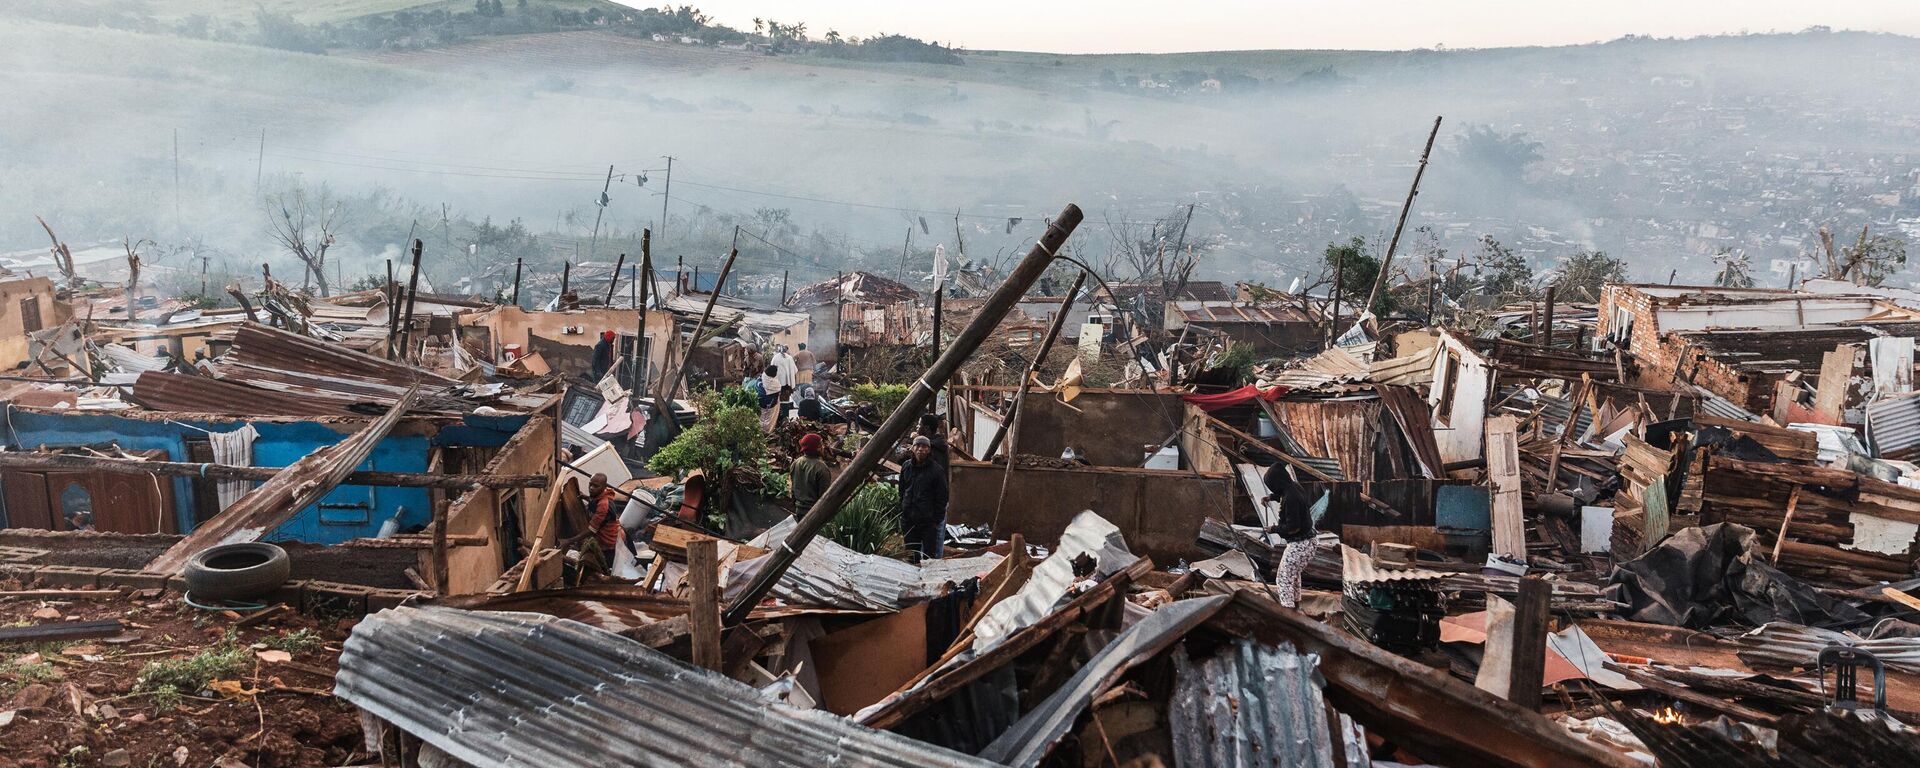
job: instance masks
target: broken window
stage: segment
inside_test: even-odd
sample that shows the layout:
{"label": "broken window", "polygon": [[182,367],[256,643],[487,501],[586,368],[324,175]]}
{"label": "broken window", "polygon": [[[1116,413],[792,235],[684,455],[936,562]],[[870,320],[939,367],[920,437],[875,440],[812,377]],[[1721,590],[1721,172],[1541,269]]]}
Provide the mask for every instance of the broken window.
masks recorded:
{"label": "broken window", "polygon": [[61,492],[59,498],[62,520],[67,521],[65,527],[71,528],[73,519],[76,514],[85,513],[89,515],[93,512],[91,493],[78,482],[68,484]]}
{"label": "broken window", "polygon": [[42,330],[43,326],[39,304],[39,296],[30,296],[19,301],[22,331],[29,333]]}
{"label": "broken window", "polygon": [[1457,353],[1448,351],[1442,379],[1438,382],[1439,392],[1435,413],[1437,420],[1443,425],[1450,425],[1452,412],[1460,369],[1460,359]]}

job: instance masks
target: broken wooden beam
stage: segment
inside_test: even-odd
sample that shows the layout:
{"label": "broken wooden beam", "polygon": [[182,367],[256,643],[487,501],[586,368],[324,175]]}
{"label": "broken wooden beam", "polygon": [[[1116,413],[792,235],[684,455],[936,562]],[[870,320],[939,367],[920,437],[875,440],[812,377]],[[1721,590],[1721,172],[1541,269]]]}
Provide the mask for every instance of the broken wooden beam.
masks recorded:
{"label": "broken wooden beam", "polygon": [[1524,708],[1537,711],[1541,703],[1541,691],[1544,686],[1544,667],[1546,655],[1551,587],[1543,578],[1531,576],[1520,579],[1512,626],[1509,681],[1507,699]]}
{"label": "broken wooden beam", "polygon": [[689,601],[689,621],[692,643],[692,662],[695,666],[712,670],[721,670],[723,665],[721,642],[720,605],[717,542],[709,537],[688,542],[686,547],[688,579],[691,590]]}
{"label": "broken wooden beam", "polygon": [[337,444],[317,449],[248,493],[148,563],[144,570],[171,574],[180,571],[192,556],[214,545],[254,541],[318,501],[341,483],[390,432],[417,398],[419,386],[411,387],[386,414]]}
{"label": "broken wooden beam", "polygon": [[[196,477],[218,480],[269,481],[286,470],[272,467],[250,467],[205,463],[155,461],[21,451],[17,452],[0,452],[0,468],[33,471],[94,471],[114,473]],[[548,479],[543,475],[515,475],[439,474],[367,471],[355,471],[348,474],[339,484],[346,485],[459,489],[545,487]]]}

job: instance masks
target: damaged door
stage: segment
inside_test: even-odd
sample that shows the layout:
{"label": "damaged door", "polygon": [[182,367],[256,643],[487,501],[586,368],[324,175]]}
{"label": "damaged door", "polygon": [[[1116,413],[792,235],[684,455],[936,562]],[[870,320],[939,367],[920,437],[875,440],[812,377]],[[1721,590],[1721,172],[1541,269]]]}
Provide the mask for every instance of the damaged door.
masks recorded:
{"label": "damaged door", "polygon": [[70,531],[69,517],[76,512],[90,512],[95,530],[122,533],[177,533],[170,483],[155,476],[93,471],[83,472],[67,471],[41,472],[9,471],[3,474],[9,523],[11,527]]}

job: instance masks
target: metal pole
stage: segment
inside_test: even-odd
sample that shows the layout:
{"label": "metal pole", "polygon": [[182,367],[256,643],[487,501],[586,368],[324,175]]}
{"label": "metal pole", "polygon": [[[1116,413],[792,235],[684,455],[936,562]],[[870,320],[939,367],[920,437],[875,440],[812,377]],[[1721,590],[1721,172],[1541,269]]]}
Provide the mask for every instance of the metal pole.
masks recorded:
{"label": "metal pole", "polygon": [[983,454],[977,458],[981,461],[991,461],[1011,425],[1018,416],[1019,407],[1035,375],[1040,369],[1062,329],[1075,297],[1086,281],[1086,273],[1083,269],[1076,277],[1076,281],[1067,293],[1060,309],[1024,375],[1007,413],[995,430]]}
{"label": "metal pole", "polygon": [[1408,194],[1404,202],[1397,225],[1386,252],[1382,259],[1380,270],[1369,294],[1367,302],[1359,312],[1363,313],[1370,311],[1388,278],[1390,265],[1414,201],[1442,120],[1442,116],[1436,116],[1435,122],[1422,154]]}
{"label": "metal pole", "polygon": [[1084,216],[1077,206],[1069,203],[1032,249],[985,302],[981,310],[951,345],[909,390],[908,395],[797,524],[794,530],[754,576],[746,590],[729,606],[723,618],[727,624],[739,624],[765,596],[811,540],[852,495],[895,444],[917,422],[927,401],[933,398],[935,383],[947,381],[988,336],[1045,270]]}
{"label": "metal pole", "polygon": [[1331,299],[1331,311],[1329,319],[1328,346],[1332,347],[1339,333],[1340,302],[1345,263],[1346,259],[1342,256],[1336,263],[1336,270]]}

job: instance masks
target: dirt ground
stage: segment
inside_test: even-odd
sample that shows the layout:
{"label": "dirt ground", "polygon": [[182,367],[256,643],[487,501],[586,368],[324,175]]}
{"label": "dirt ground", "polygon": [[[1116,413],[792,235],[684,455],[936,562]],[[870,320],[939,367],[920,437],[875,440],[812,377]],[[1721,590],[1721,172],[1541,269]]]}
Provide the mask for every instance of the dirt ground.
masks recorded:
{"label": "dirt ground", "polygon": [[253,627],[238,627],[240,614],[201,610],[184,604],[177,594],[149,589],[104,599],[0,598],[0,626],[22,626],[64,621],[120,619],[126,630],[118,637],[66,642],[0,644],[0,765],[41,768],[128,767],[135,768],[337,766],[368,762],[355,709],[330,695],[341,645],[350,628],[344,621],[323,621],[284,610]]}

